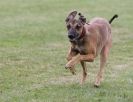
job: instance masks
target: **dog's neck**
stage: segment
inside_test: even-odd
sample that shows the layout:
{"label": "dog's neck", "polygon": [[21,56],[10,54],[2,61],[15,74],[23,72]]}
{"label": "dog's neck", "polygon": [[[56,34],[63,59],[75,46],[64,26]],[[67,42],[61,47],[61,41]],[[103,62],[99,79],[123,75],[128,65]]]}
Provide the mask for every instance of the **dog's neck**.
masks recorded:
{"label": "dog's neck", "polygon": [[77,39],[78,40],[82,39],[85,35],[86,34],[86,30],[84,26],[83,27],[82,31],[80,35]]}
{"label": "dog's neck", "polygon": [[[78,40],[82,39],[85,35],[86,33],[85,25],[84,26],[80,35],[77,39]],[[84,24],[87,24],[86,25],[90,25],[90,23],[88,22]]]}

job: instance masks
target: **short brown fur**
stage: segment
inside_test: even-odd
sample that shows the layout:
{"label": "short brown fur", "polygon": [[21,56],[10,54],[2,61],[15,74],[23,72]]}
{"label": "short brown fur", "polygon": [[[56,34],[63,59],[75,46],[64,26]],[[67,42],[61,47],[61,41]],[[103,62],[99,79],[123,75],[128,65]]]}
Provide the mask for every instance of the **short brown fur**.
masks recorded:
{"label": "short brown fur", "polygon": [[[75,64],[79,63],[80,62],[83,69],[83,77],[81,81],[81,84],[83,84],[86,78],[87,74],[87,70],[85,62],[93,62],[96,57],[100,54],[100,68],[97,74],[96,79],[94,84],[96,87],[100,86],[100,83],[103,77],[104,69],[105,64],[109,53],[110,47],[111,49],[112,41],[111,28],[110,24],[106,19],[98,17],[93,19],[86,23],[87,22],[82,22],[82,20],[79,20],[77,22],[73,23],[71,23],[75,20],[74,16],[75,17],[77,13],[77,11],[72,11],[68,16],[66,20],[66,24],[73,24],[70,26],[72,27],[79,23],[77,23],[80,21],[80,25],[80,29],[76,30],[77,34],[79,34],[79,36],[83,33],[84,33],[82,37],[82,38],[75,40],[71,41],[71,39],[70,38],[71,44],[71,46],[68,53],[67,58],[68,62],[65,67],[70,69],[73,74],[75,74],[75,70],[74,68]],[[68,30],[69,32],[69,29]],[[84,32],[83,31],[84,29]]]}

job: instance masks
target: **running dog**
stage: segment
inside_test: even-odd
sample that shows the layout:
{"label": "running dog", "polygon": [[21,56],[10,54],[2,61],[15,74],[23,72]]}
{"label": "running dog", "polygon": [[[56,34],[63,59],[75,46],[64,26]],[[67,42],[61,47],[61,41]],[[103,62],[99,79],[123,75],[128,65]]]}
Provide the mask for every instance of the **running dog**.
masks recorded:
{"label": "running dog", "polygon": [[94,18],[88,22],[86,22],[86,18],[80,13],[79,14],[78,13],[79,17],[78,19],[75,18],[77,14],[77,11],[72,11],[68,16],[65,21],[68,32],[68,36],[70,43],[71,41],[71,46],[68,53],[67,58],[68,62],[65,67],[65,68],[69,68],[72,73],[75,74],[75,70],[74,68],[75,64],[80,63],[83,69],[83,76],[81,82],[81,84],[83,84],[86,78],[87,74],[86,62],[93,62],[96,57],[100,54],[100,68],[97,74],[96,79],[94,85],[95,87],[99,87],[103,76],[104,71],[104,67],[112,44],[111,25],[112,21],[116,18],[118,17],[118,15],[114,15],[109,21],[103,18],[98,17]]}

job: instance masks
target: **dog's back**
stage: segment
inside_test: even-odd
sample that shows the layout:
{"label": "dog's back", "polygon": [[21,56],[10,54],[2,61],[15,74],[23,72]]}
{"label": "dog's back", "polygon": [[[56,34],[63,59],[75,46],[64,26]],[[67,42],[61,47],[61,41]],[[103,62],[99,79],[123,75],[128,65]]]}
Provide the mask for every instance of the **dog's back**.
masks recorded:
{"label": "dog's back", "polygon": [[86,25],[88,29],[89,36],[90,38],[88,39],[96,39],[92,41],[94,42],[93,43],[97,44],[95,45],[96,49],[96,55],[98,55],[101,51],[104,46],[108,44],[110,46],[112,41],[111,32],[111,28],[109,23],[106,19],[97,17],[98,18],[92,18],[94,19],[90,20],[89,25]]}

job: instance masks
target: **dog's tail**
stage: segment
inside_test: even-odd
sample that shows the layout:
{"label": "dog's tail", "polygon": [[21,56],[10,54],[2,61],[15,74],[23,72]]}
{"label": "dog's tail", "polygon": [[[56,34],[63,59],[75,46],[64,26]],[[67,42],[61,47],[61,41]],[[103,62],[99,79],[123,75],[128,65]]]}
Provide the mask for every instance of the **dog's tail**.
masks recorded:
{"label": "dog's tail", "polygon": [[114,19],[119,17],[118,16],[116,13],[109,21],[110,25]]}

